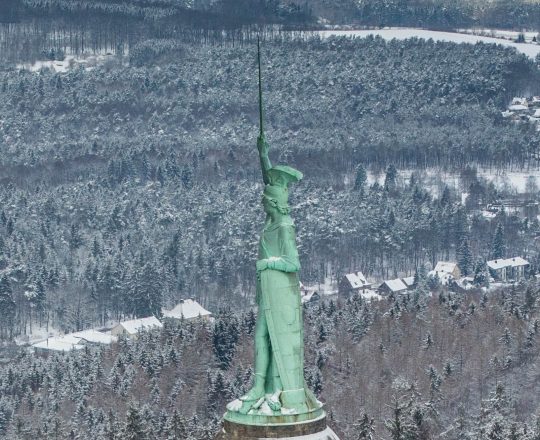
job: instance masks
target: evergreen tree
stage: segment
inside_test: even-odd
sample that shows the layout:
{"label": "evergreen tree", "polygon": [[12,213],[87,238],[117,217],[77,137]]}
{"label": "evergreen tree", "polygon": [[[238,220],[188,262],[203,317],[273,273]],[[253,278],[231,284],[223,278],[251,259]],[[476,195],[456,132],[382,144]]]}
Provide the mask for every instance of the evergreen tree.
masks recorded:
{"label": "evergreen tree", "polygon": [[359,192],[362,194],[364,193],[366,184],[367,182],[367,174],[365,169],[363,165],[359,164],[356,169],[355,177],[354,190]]}
{"label": "evergreen tree", "polygon": [[9,337],[11,338],[13,330],[14,321],[16,314],[16,304],[13,298],[11,286],[8,277],[4,274],[0,279],[0,338],[7,336],[9,332]]}
{"label": "evergreen tree", "polygon": [[123,438],[127,440],[144,440],[148,439],[147,433],[147,429],[145,425],[145,421],[142,417],[139,407],[131,402],[128,407],[126,423],[125,422],[124,433]]}
{"label": "evergreen tree", "polygon": [[385,421],[385,428],[389,431],[391,440],[405,440],[414,439],[411,434],[413,428],[407,416],[409,405],[404,403],[399,399],[393,396],[392,418]]}
{"label": "evergreen tree", "polygon": [[69,241],[70,249],[75,250],[82,246],[83,243],[83,239],[78,224],[75,223],[71,225]]}
{"label": "evergreen tree", "polygon": [[188,434],[186,420],[180,415],[177,409],[174,409],[173,413],[167,422],[166,429],[166,440],[188,439]]}
{"label": "evergreen tree", "polygon": [[458,265],[463,276],[467,276],[471,273],[472,259],[472,254],[470,250],[469,241],[466,237],[461,242],[456,252],[457,259]]}
{"label": "evergreen tree", "polygon": [[370,418],[365,412],[359,420],[355,427],[355,440],[373,440],[375,431],[374,426],[374,419]]}
{"label": "evergreen tree", "polygon": [[239,328],[237,319],[233,317],[229,310],[222,311],[216,320],[213,329],[213,349],[219,363],[221,369],[227,370],[231,363],[236,350],[236,346],[239,338]]}
{"label": "evergreen tree", "polygon": [[475,264],[474,269],[474,278],[473,282],[475,286],[480,287],[489,287],[489,274],[486,262],[482,259],[478,259]]}
{"label": "evergreen tree", "polygon": [[396,167],[392,164],[390,165],[389,165],[386,171],[385,179],[384,184],[384,189],[389,192],[393,192],[396,190],[397,186],[397,171]]}
{"label": "evergreen tree", "polygon": [[491,253],[493,259],[500,259],[505,257],[506,251],[506,246],[505,242],[504,229],[501,223],[498,223],[493,241],[492,246]]}

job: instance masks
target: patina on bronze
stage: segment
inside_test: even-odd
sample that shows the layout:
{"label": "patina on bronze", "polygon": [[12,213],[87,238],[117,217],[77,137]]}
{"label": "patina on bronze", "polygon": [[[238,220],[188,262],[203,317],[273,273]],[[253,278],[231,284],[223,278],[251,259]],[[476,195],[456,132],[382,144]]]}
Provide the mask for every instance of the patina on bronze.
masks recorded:
{"label": "patina on bronze", "polygon": [[256,301],[259,309],[255,331],[255,375],[252,388],[243,396],[227,405],[222,432],[218,435],[218,439],[260,439],[301,437],[307,435],[316,435],[312,439],[337,440],[337,436],[326,425],[326,416],[322,405],[306,385],[303,374],[304,363],[303,320],[298,274],[300,265],[296,242],[295,225],[290,215],[290,208],[288,203],[289,187],[303,178],[302,172],[285,165],[272,166],[269,157],[269,146],[264,137],[260,49],[258,44],[260,133],[257,142],[264,187],[262,202],[266,218],[259,242],[259,256],[256,264],[257,278]]}

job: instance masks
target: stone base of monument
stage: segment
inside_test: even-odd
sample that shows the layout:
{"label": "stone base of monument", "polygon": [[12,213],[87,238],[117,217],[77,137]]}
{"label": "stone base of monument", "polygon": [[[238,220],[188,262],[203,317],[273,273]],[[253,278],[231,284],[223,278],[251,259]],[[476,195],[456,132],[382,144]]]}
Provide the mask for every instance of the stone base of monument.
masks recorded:
{"label": "stone base of monument", "polygon": [[253,425],[234,422],[225,419],[220,433],[216,436],[215,440],[267,440],[271,439],[292,440],[340,440],[334,432],[326,423],[326,416],[324,413],[316,419],[308,421],[292,423],[273,423],[265,425]]}

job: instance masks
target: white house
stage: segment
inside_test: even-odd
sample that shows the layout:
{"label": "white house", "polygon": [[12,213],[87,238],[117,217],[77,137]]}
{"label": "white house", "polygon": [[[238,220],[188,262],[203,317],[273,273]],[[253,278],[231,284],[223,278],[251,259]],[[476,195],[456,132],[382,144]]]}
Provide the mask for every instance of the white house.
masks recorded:
{"label": "white house", "polygon": [[502,281],[507,281],[509,280],[518,281],[525,278],[525,270],[530,263],[521,257],[512,257],[514,258],[492,260],[487,262],[487,265],[493,277]]}
{"label": "white house", "polygon": [[528,110],[528,106],[520,104],[515,104],[517,105],[510,105],[508,108],[509,111],[516,112],[521,112],[526,111]]}
{"label": "white house", "polygon": [[403,283],[404,283],[410,291],[412,288],[413,290],[415,281],[414,280],[414,276],[412,276],[408,277],[402,278]]}
{"label": "white house", "polygon": [[451,275],[455,279],[459,279],[461,276],[461,272],[456,262],[449,262],[439,261],[433,270],[436,274],[441,276],[445,274]]}
{"label": "white house", "polygon": [[408,289],[406,284],[402,281],[404,280],[397,278],[399,279],[388,280],[384,281],[378,288],[379,292],[383,294],[389,294],[406,293]]}
{"label": "white house", "polygon": [[33,344],[32,346],[36,354],[52,352],[68,352],[72,350],[79,350],[84,348],[84,342],[79,338],[70,335],[51,337],[44,341]]}
{"label": "white house", "polygon": [[347,274],[343,276],[339,284],[338,289],[340,294],[345,295],[349,295],[355,293],[361,292],[371,288],[372,284],[369,282],[367,280],[363,273],[359,271],[359,272]]}
{"label": "white house", "polygon": [[117,325],[111,330],[111,334],[116,337],[118,337],[121,335],[125,335],[131,339],[136,339],[139,332],[141,332],[163,327],[163,325],[155,316],[121,322]]}
{"label": "white house", "polygon": [[205,309],[196,301],[192,299],[186,299],[184,300],[180,300],[180,303],[171,310],[163,310],[163,316],[166,318],[190,320],[196,319],[200,318],[204,320],[210,320],[212,316],[211,312]]}
{"label": "white house", "polygon": [[528,102],[527,98],[523,97],[514,97],[512,101],[511,105],[519,105],[528,106]]}
{"label": "white house", "polygon": [[112,343],[117,341],[117,337],[110,334],[105,333],[92,329],[82,331],[73,333],[68,336],[70,336],[82,339],[83,340],[90,344],[104,345],[108,345]]}
{"label": "white house", "polygon": [[301,303],[304,304],[313,304],[317,303],[320,299],[320,295],[317,291],[313,290],[307,291],[308,290],[304,291],[301,291]]}

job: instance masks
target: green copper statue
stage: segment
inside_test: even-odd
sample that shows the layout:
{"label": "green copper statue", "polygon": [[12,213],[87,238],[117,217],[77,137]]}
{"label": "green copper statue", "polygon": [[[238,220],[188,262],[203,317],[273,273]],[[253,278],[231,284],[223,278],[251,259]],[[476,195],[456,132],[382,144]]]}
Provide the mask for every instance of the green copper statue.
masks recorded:
{"label": "green copper statue", "polygon": [[282,165],[272,166],[268,154],[269,147],[264,136],[262,110],[262,90],[259,51],[259,84],[260,132],[257,143],[264,185],[262,204],[267,217],[259,242],[259,258],[256,264],[257,276],[257,286],[256,299],[258,307],[258,316],[255,331],[255,376],[253,386],[248,393],[227,406],[226,420],[251,424],[264,424],[305,421],[321,416],[322,406],[308,389],[304,380],[303,320],[298,275],[300,264],[296,244],[294,223],[289,215],[290,209],[288,204],[289,186],[301,180],[303,176],[301,172],[291,167]]}

